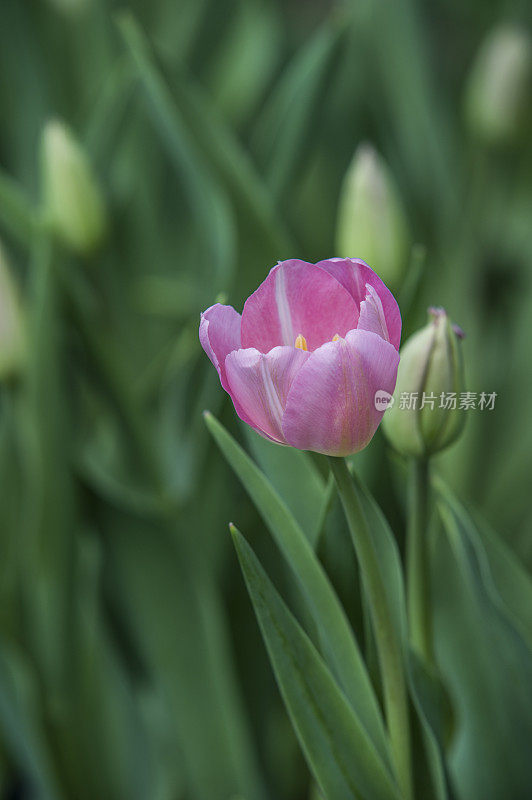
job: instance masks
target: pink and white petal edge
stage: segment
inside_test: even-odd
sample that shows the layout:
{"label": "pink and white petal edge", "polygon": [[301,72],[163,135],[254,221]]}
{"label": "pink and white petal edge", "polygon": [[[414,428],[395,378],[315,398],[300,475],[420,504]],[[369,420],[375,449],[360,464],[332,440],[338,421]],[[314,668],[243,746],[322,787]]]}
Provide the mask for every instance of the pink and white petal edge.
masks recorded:
{"label": "pink and white petal edge", "polygon": [[229,391],[240,417],[239,407],[259,432],[280,443],[287,444],[282,429],[282,420],[289,390],[296,375],[310,356],[308,352],[291,347],[280,346],[273,348],[268,354],[263,354],[254,348],[241,349],[233,352],[227,356],[225,365]]}
{"label": "pink and white petal edge", "polygon": [[399,355],[393,344],[384,341],[377,333],[354,329],[348,333],[345,339],[326,343],[315,351],[298,373],[289,391],[282,427],[287,443],[300,449],[317,451],[328,455],[345,456],[363,449],[372,438],[383,416],[383,412],[375,407],[375,393],[380,389],[392,394],[396,384]]}

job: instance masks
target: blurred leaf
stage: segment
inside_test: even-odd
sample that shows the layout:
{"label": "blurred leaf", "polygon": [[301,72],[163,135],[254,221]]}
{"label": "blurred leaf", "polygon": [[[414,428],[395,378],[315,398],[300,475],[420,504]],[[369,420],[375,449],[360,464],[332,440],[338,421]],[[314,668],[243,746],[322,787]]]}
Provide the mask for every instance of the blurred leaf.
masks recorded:
{"label": "blurred leaf", "polygon": [[266,800],[261,777],[256,763],[228,648],[226,627],[217,590],[186,537],[175,542],[164,528],[154,522],[147,526],[131,517],[113,514],[110,523],[109,547],[112,559],[112,589],[129,633],[163,698],[172,724],[174,740],[182,752],[187,794],[198,800],[223,800],[240,791],[248,800]]}
{"label": "blurred leaf", "polygon": [[448,486],[439,478],[435,478],[434,483],[440,493],[462,522],[474,542],[482,545],[485,554],[479,555],[479,559],[484,570],[486,582],[492,583],[505,607],[507,613],[516,627],[532,649],[532,578],[506,543],[478,514],[471,516],[453,494]]}
{"label": "blurred leaf", "polygon": [[35,793],[36,800],[59,800],[64,796],[59,786],[53,763],[53,758],[49,749],[47,733],[44,727],[41,715],[42,709],[37,687],[37,678],[21,652],[5,642],[0,642],[0,723],[5,741],[15,761],[23,772],[27,774]]}
{"label": "blurred leaf", "polygon": [[[412,697],[422,728],[426,756],[432,784],[431,789],[436,800],[450,800],[453,796],[450,786],[450,780],[445,752],[451,723],[452,715],[446,691],[436,671],[424,663],[411,648],[408,654],[408,674]],[[424,798],[429,789],[424,787]]]}
{"label": "blurred leaf", "polygon": [[342,607],[329,581],[306,536],[284,503],[262,473],[223,427],[210,413],[205,413],[205,422],[227,461],[236,473],[258,510],[297,579],[318,629],[321,645],[327,662],[338,679],[359,719],[384,761],[388,764],[389,750],[380,710],[355,638]]}
{"label": "blurred leaf", "polygon": [[180,3],[170,2],[162,2],[157,5],[158,18],[155,24],[154,40],[168,59],[181,63],[188,60],[193,49],[197,42],[201,47],[201,40],[199,36],[204,15],[208,12],[208,0],[180,0]]}
{"label": "blurred leaf", "polygon": [[36,228],[36,216],[29,200],[20,186],[6,174],[0,171],[0,220],[7,231],[25,246],[27,246]]}
{"label": "blurred leaf", "polygon": [[129,61],[123,57],[117,61],[109,75],[93,109],[85,130],[84,142],[93,162],[97,165],[105,164],[115,146],[121,143],[118,134],[123,123],[132,97],[135,82],[132,67]]}
{"label": "blurred leaf", "polygon": [[248,117],[261,99],[279,55],[281,40],[281,29],[279,16],[276,7],[262,0],[239,0],[236,7],[232,27],[221,41],[210,72],[211,91],[217,105],[228,118],[237,124]]}
{"label": "blurred leaf", "polygon": [[205,166],[198,151],[196,141],[188,132],[168,87],[151,54],[148,42],[130,12],[122,12],[118,22],[120,30],[149,100],[154,123],[185,186],[195,214],[201,241],[205,244],[207,261],[212,267],[219,291],[225,287],[234,264],[234,225],[232,212],[224,192],[214,180]]}
{"label": "blurred leaf", "polygon": [[254,457],[274,488],[285,503],[306,535],[315,550],[323,519],[323,507],[328,501],[330,494],[324,481],[308,454],[293,448],[280,446],[265,439],[248,427],[246,433]]}
{"label": "blurred leaf", "polygon": [[309,147],[314,140],[312,136],[320,120],[320,110],[328,90],[330,78],[343,42],[346,29],[345,20],[340,16],[325,23],[309,41],[302,46],[283,73],[277,86],[261,114],[255,128],[253,141],[268,184],[276,198],[283,197],[300,169],[307,159]]}
{"label": "blurred leaf", "polygon": [[[205,468],[204,461],[209,440],[202,418],[202,412],[208,405],[217,409],[223,400],[216,371],[210,370],[194,370],[197,364],[197,358],[189,370],[185,371],[176,364],[171,364],[167,378],[168,382],[161,400],[161,448],[169,479],[171,492],[183,502],[196,488],[200,468]],[[197,333],[195,329],[194,338],[197,346]],[[183,380],[186,373],[187,379]]]}
{"label": "blurred leaf", "polygon": [[160,513],[161,505],[159,497],[143,488],[121,480],[116,474],[111,465],[107,464],[98,449],[93,442],[89,442],[80,454],[79,461],[79,468],[81,476],[93,490],[110,503],[126,510],[131,511],[141,516],[156,516]]}
{"label": "blurred leaf", "polygon": [[427,269],[427,255],[426,248],[420,244],[415,244],[412,248],[405,279],[400,291],[398,302],[400,308],[403,321],[403,330],[402,334],[403,342],[410,333],[406,327],[405,323],[409,318],[409,314],[420,290],[423,279]]}
{"label": "blurred leaf", "polygon": [[359,795],[367,800],[381,800],[400,797],[388,768],[380,757],[366,731],[339,689],[325,664],[307,636],[287,608],[269,580],[252,550],[234,526],[232,532],[241,566],[283,698],[311,769],[326,795],[337,800],[348,800]]}
{"label": "blurred leaf", "polygon": [[0,630],[3,635],[15,636],[21,627],[20,606],[18,599],[20,572],[20,552],[21,548],[19,532],[22,515],[21,510],[23,499],[21,462],[19,448],[17,425],[20,401],[19,393],[15,387],[4,387],[0,388],[0,488],[1,492],[0,519],[2,558],[0,566]]}
{"label": "blurred leaf", "polygon": [[489,562],[491,577],[515,625],[532,648],[532,578],[512,551],[498,535],[484,522],[476,519],[478,531],[481,537]]}
{"label": "blurred leaf", "polygon": [[392,5],[368,2],[360,3],[354,14],[359,15],[361,7],[366,11],[360,17],[360,23],[353,27],[356,44],[361,50],[366,60],[370,59],[376,70],[376,78],[369,91],[375,114],[384,130],[387,125],[393,132],[393,145],[400,148],[400,159],[406,165],[421,202],[428,203],[437,209],[439,226],[454,219],[454,207],[458,208],[455,193],[460,176],[453,167],[453,139],[449,112],[445,105],[443,92],[438,89],[439,76],[432,67],[428,44],[429,40],[419,4],[412,0],[398,0]]}
{"label": "blurred leaf", "polygon": [[485,800],[507,799],[518,800],[526,796],[532,783],[532,767],[528,744],[532,739],[532,651],[516,626],[491,576],[488,558],[480,536],[470,518],[447,491],[440,498],[440,512],[444,525],[446,540],[441,540],[438,555],[438,567],[433,579],[436,583],[435,618],[437,657],[457,710],[458,728],[451,759],[451,770],[461,798],[469,800],[482,796]]}
{"label": "blurred leaf", "polygon": [[249,155],[243,148],[228,126],[224,122],[198,84],[189,76],[178,76],[174,88],[180,110],[189,127],[190,133],[201,148],[209,162],[216,170],[234,196],[235,202],[242,214],[251,217],[251,225],[259,230],[266,245],[278,259],[286,258],[288,254],[294,252],[294,244],[291,236],[286,227],[286,221],[277,208],[268,186],[262,179]]}
{"label": "blurred leaf", "polygon": [[25,589],[24,622],[32,654],[38,664],[47,691],[53,696],[61,694],[65,678],[67,638],[72,596],[71,576],[73,557],[72,527],[77,513],[74,488],[69,468],[72,444],[71,427],[71,408],[66,388],[63,321],[60,316],[61,294],[57,280],[57,252],[46,235],[41,235],[33,245],[30,298],[29,302],[30,322],[27,375],[21,412],[19,433],[27,501],[24,505],[23,532],[21,552],[21,573]]}
{"label": "blurred leaf", "polygon": [[78,794],[88,800],[95,797],[127,797],[133,800],[143,800],[147,795],[156,798],[153,753],[150,747],[149,734],[140,715],[132,681],[119,659],[106,629],[99,596],[102,553],[95,537],[85,534],[78,539],[80,545],[75,574],[76,595],[74,603],[75,631],[71,639],[68,682],[65,687],[67,702],[65,713],[61,715],[60,742],[63,765],[70,770],[72,785],[79,783]]}
{"label": "blurred leaf", "polygon": [[189,275],[173,275],[169,277],[149,274],[140,278],[132,288],[131,293],[134,307],[138,309],[140,313],[158,315],[178,319],[185,317],[195,312],[198,306],[197,287]]}

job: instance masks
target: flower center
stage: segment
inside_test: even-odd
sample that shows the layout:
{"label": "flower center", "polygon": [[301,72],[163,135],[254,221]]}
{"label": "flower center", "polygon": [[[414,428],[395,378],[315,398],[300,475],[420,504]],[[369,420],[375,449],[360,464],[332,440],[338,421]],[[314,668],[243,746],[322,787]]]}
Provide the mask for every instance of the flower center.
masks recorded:
{"label": "flower center", "polygon": [[[296,337],[295,344],[295,348],[300,349],[304,351],[308,351],[308,347],[307,342],[305,337],[301,333]],[[332,343],[333,342],[339,341],[341,338],[339,334],[335,334],[332,339]]]}

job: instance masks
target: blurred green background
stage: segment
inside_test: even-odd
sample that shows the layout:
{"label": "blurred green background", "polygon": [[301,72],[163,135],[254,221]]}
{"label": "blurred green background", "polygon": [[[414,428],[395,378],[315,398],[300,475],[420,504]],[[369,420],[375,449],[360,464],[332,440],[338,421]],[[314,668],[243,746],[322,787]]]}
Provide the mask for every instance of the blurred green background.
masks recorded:
{"label": "blurred green background", "polygon": [[[472,503],[528,568],[532,568],[530,478],[532,467],[532,157],[530,119],[530,3],[495,0],[413,0],[338,2],[282,0],[1,0],[0,13],[0,261],[18,290],[24,342],[6,368],[11,288],[0,302],[0,518],[0,794],[2,798],[184,800],[298,800],[309,797],[309,776],[279,697],[232,549],[227,524],[231,519],[246,532],[276,582],[292,593],[286,570],[251,504],[207,434],[200,412],[213,410],[259,461],[303,524],[314,525],[325,480],[320,462],[299,462],[295,453],[264,444],[245,432],[197,340],[199,313],[221,297],[238,309],[278,259],[297,257],[314,262],[334,255],[366,257],[398,295],[406,336],[425,322],[427,305],[442,305],[463,328],[468,390],[498,393],[494,411],[469,410],[463,439],[439,459],[439,467],[461,498]],[[47,171],[56,169],[40,139],[50,118],[67,123],[91,163],[105,203],[105,236],[93,248],[60,242],[47,215]],[[338,221],[348,167],[362,142],[379,152],[401,211],[402,249],[392,247],[391,263],[375,264],[366,252],[342,252]],[[357,463],[402,541],[404,471],[379,434]],[[338,510],[333,502],[321,543],[322,555],[359,633],[361,621],[353,558]],[[75,214],[77,198],[66,194],[62,208]],[[487,799],[464,786],[459,796]]]}

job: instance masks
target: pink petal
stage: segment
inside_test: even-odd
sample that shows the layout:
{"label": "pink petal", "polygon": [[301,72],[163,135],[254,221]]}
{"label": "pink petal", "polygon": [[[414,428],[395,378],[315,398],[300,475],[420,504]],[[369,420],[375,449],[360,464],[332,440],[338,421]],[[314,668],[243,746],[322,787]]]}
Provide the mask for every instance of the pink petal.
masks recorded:
{"label": "pink petal", "polygon": [[387,341],[389,341],[389,335],[383,309],[382,303],[376,291],[370,284],[366,284],[366,298],[360,305],[360,316],[357,328],[361,330],[373,331]]}
{"label": "pink petal", "polygon": [[228,353],[241,348],[241,316],[230,306],[221,305],[217,303],[201,314],[199,332],[200,343],[218,372],[223,388],[228,392],[225,368],[225,360]]}
{"label": "pink petal", "polygon": [[360,302],[356,302],[334,277],[312,264],[295,259],[281,263],[272,269],[265,280],[245,303],[242,318],[242,347],[247,348],[253,347],[264,353],[279,345],[288,345],[293,347],[297,336],[301,334],[305,337],[309,350],[314,350],[337,334],[343,336],[357,325]]}
{"label": "pink petal", "polygon": [[236,350],[227,356],[225,365],[230,394],[234,402],[237,413],[245,421],[251,420],[251,424],[261,433],[281,443],[286,443],[282,429],[282,420],[289,390],[297,373],[310,356],[310,353],[293,347],[282,346],[273,348],[269,353],[263,354],[254,348]]}
{"label": "pink petal", "polygon": [[399,355],[395,347],[375,333],[356,329],[349,332],[345,339],[325,344],[313,353],[299,371],[292,384],[288,397],[282,426],[286,441],[291,445],[300,449],[311,450],[330,455],[343,456],[359,451],[367,445],[373,436],[384,412],[376,409],[374,399],[376,390],[383,390],[392,395],[396,383]]}
{"label": "pink petal", "polygon": [[390,341],[398,350],[400,342],[402,322],[399,307],[393,295],[376,273],[361,259],[349,259],[334,258],[318,262],[317,266],[335,277],[354,299],[358,308],[365,299],[367,294],[366,285],[369,284],[376,292],[380,299],[382,306]]}

